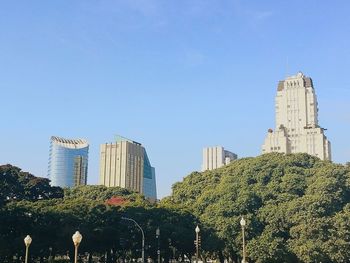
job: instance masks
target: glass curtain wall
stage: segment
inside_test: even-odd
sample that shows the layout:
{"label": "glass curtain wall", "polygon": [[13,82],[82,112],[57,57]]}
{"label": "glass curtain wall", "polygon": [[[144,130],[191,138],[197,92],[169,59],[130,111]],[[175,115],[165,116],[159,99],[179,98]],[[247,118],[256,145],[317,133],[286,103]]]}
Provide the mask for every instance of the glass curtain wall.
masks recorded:
{"label": "glass curtain wall", "polygon": [[48,168],[48,176],[51,181],[51,186],[70,187],[81,185],[86,185],[87,181],[88,161],[88,153],[89,147],[88,143],[84,140],[79,139],[77,140],[72,140],[55,137],[51,137],[50,154]]}

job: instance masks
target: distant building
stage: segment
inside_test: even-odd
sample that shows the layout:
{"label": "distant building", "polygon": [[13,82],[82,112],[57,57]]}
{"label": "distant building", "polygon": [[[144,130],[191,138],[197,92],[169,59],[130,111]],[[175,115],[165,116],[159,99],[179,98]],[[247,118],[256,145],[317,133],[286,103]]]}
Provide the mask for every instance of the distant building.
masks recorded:
{"label": "distant building", "polygon": [[51,181],[51,186],[70,187],[81,185],[86,185],[87,181],[88,161],[88,157],[89,145],[87,141],[83,139],[66,139],[58,137],[53,136],[51,137],[50,148],[49,160],[48,169],[48,177]]}
{"label": "distant building", "polygon": [[117,135],[116,143],[108,143],[100,145],[100,184],[110,187],[117,186],[138,192],[145,195],[148,198],[156,200],[157,197],[156,192],[156,188],[155,169],[151,165],[145,149],[141,144]]}
{"label": "distant building", "polygon": [[287,78],[279,82],[277,90],[275,110],[276,110],[276,126],[275,131],[269,129],[262,148],[262,153],[276,152],[289,153],[297,153],[304,152],[318,157],[323,160],[331,160],[331,145],[324,133],[325,129],[320,127],[318,123],[318,106],[316,94],[313,85],[312,79],[303,75],[300,71],[298,74]]}
{"label": "distant building", "polygon": [[202,171],[216,169],[228,164],[232,161],[237,159],[237,155],[224,149],[222,146],[217,146],[213,147],[208,147],[203,149],[203,158]]}

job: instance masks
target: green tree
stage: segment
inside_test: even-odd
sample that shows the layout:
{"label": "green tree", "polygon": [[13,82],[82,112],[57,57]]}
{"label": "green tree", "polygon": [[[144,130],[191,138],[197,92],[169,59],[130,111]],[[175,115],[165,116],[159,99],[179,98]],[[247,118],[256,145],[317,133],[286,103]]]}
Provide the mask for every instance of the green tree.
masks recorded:
{"label": "green tree", "polygon": [[[259,156],[255,158],[246,158],[238,160],[222,168],[201,173],[192,173],[181,182],[177,183],[173,186],[173,194],[164,200],[168,205],[173,204],[188,210],[199,218],[202,224],[213,230],[215,234],[222,244],[217,248],[222,255],[235,261],[242,257],[242,239],[239,218],[244,215],[248,222],[246,233],[248,253],[249,259],[258,262],[343,262],[345,258],[348,238],[345,226],[347,222],[342,215],[348,213],[345,208],[350,201],[350,170],[348,166],[334,164],[306,154],[292,154],[288,155],[273,153]],[[213,248],[207,247],[208,252]]]}
{"label": "green tree", "polygon": [[55,198],[63,198],[63,190],[58,187],[54,187],[50,186],[50,179],[37,177],[27,172],[23,172],[20,168],[7,164],[9,165],[0,165],[0,206],[4,205],[5,203],[10,201],[29,200],[34,201],[39,200],[43,200]]}
{"label": "green tree", "polygon": [[24,253],[23,237],[29,233],[33,238],[30,255],[42,261],[50,255],[73,254],[72,234],[78,229],[83,235],[83,241],[80,247],[81,254],[88,253],[90,262],[92,255],[100,257],[107,255],[105,262],[114,262],[117,258],[132,259],[141,258],[141,233],[135,225],[120,218],[124,215],[137,221],[145,232],[146,242],[146,257],[156,258],[157,245],[155,233],[158,226],[161,231],[160,243],[162,256],[166,261],[174,257],[178,259],[187,257],[191,259],[195,251],[194,241],[196,224],[200,225],[202,238],[201,257],[204,261],[211,259],[219,259],[222,263],[225,258],[238,263],[242,257],[242,231],[239,221],[243,215],[247,222],[245,229],[249,262],[313,262],[347,262],[350,255],[350,218],[350,167],[331,163],[306,154],[292,154],[288,155],[274,153],[252,158],[243,158],[217,170],[192,173],[173,186],[173,193],[156,204],[150,202],[141,195],[121,188],[109,188],[102,186],[82,186],[68,189],[50,188],[48,180],[37,178],[11,165],[0,166],[1,181],[0,232],[0,262],[13,262],[13,256],[18,257]]}

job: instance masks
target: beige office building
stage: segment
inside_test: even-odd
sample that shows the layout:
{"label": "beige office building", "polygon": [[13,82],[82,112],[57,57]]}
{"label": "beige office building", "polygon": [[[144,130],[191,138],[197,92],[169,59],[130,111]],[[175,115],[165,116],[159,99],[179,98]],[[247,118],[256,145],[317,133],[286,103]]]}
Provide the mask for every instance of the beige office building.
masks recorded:
{"label": "beige office building", "polygon": [[108,143],[100,145],[100,184],[110,187],[111,186],[117,186],[143,193],[142,176],[143,178],[143,147],[139,144],[124,140],[114,143]]}
{"label": "beige office building", "polygon": [[108,187],[113,187],[117,186],[141,193],[147,197],[156,200],[156,190],[155,169],[151,166],[145,149],[141,144],[117,135],[116,143],[105,143],[100,146],[100,184],[104,185]]}
{"label": "beige office building", "polygon": [[299,72],[298,74],[287,78],[278,84],[277,93],[275,102],[276,122],[275,130],[269,129],[262,148],[262,153],[276,152],[289,153],[297,153],[304,152],[318,157],[323,160],[331,160],[331,148],[330,143],[324,133],[325,129],[320,127],[318,123],[318,106],[317,99],[311,78],[306,76]]}
{"label": "beige office building", "polygon": [[237,155],[229,151],[223,149],[225,148],[221,146],[215,146],[213,147],[207,147],[203,149],[203,158],[202,171],[211,170],[216,169],[228,164],[232,161],[237,159]]}

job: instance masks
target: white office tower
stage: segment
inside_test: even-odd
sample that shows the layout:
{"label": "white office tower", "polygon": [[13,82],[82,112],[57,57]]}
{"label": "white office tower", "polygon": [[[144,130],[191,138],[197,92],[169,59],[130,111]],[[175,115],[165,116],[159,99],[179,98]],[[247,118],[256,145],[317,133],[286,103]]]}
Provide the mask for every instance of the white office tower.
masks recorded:
{"label": "white office tower", "polygon": [[262,153],[276,152],[287,153],[297,153],[304,152],[318,157],[323,160],[331,160],[331,148],[330,143],[324,133],[325,129],[320,127],[318,123],[318,108],[317,100],[313,84],[312,79],[303,75],[300,71],[297,75],[289,77],[285,80],[279,82],[277,92],[275,108],[276,112],[276,126],[275,131],[269,129],[264,143],[262,147]]}
{"label": "white office tower", "polygon": [[217,146],[213,147],[208,147],[203,149],[203,158],[202,171],[217,169],[218,168],[228,164],[232,161],[237,159],[237,155],[231,152],[227,151],[221,146]]}

